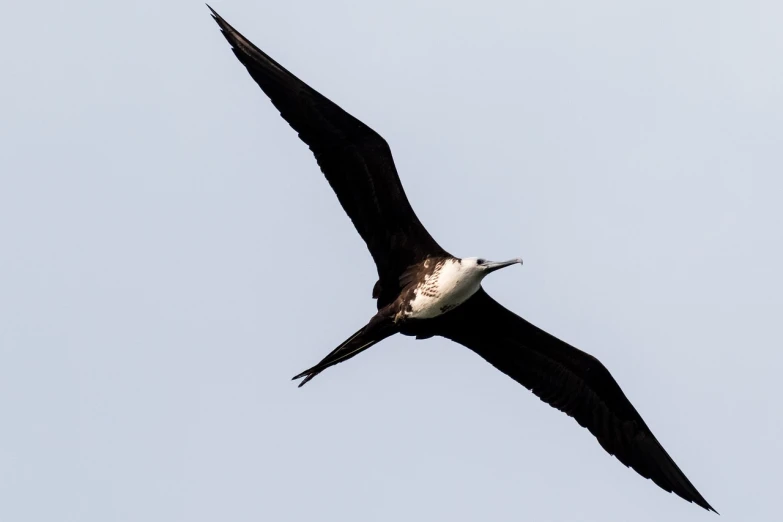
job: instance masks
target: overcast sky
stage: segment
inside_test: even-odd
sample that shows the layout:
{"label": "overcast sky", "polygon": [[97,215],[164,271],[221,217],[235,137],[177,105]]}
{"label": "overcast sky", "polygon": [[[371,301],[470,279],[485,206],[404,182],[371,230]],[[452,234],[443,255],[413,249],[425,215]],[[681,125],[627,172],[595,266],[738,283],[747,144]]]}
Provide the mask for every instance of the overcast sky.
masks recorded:
{"label": "overcast sky", "polygon": [[200,1],[40,1],[5,5],[0,50],[0,521],[478,521],[779,521],[783,433],[780,378],[783,301],[783,3],[776,1],[485,1],[214,1],[213,7],[262,49],[388,139],[410,200],[423,222],[444,247],[457,255],[505,259],[521,255],[526,264],[491,275],[484,288],[513,311],[603,361],[662,443],[722,519],[665,492],[608,456],[589,433],[466,349],[443,339],[419,341],[397,336],[297,389],[290,377],[316,362],[374,314],[375,268],[366,249],[304,146],[239,64]]}

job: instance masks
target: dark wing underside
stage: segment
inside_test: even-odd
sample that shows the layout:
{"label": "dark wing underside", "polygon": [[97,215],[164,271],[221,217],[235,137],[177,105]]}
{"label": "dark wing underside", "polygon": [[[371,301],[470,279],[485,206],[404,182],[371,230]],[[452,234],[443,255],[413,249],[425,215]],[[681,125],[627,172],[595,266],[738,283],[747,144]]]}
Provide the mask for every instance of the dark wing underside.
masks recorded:
{"label": "dark wing underside", "polygon": [[398,176],[388,144],[380,135],[297,78],[250,42],[210,8],[224,36],[231,45],[236,56],[286,120],[309,147],[347,214],[366,243],[377,266],[383,292],[379,301],[379,307],[384,295],[397,288],[397,279],[404,269],[430,255],[446,255],[420,222],[409,204]]}
{"label": "dark wing underside", "polygon": [[699,493],[656,439],[603,364],[595,358],[559,340],[514,314],[489,297],[482,289],[464,304],[437,320],[439,324],[433,324],[433,332],[468,347],[498,369],[530,390],[543,401],[572,417],[595,436],[606,451],[644,477],[652,480],[662,488],[706,509],[715,511]]}

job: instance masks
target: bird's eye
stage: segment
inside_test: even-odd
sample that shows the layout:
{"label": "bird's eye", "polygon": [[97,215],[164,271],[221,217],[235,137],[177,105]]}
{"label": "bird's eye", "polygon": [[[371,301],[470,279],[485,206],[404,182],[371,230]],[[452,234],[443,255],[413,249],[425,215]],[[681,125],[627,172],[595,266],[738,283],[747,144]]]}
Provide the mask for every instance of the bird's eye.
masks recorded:
{"label": "bird's eye", "polygon": [[485,263],[485,259],[479,258],[480,259],[476,259],[478,260],[476,261],[478,265],[483,265]]}

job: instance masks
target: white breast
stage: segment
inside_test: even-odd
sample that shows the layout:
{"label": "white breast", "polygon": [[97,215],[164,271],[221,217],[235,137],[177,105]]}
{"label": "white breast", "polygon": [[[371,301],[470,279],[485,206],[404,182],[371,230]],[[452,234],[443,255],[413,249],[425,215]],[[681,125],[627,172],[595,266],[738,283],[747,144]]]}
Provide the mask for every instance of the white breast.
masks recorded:
{"label": "white breast", "polygon": [[422,319],[432,318],[447,312],[461,304],[474,294],[480,288],[481,278],[481,273],[470,269],[457,260],[447,260],[420,284],[414,292],[414,298],[410,304],[410,311],[406,313],[407,318]]}

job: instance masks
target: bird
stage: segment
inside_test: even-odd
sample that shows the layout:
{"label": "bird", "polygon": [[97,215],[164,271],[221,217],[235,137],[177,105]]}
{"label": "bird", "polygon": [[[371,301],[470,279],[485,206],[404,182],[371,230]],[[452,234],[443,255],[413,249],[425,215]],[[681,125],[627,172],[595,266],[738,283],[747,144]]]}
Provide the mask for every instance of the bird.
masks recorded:
{"label": "bird", "polygon": [[368,249],[377,268],[378,278],[371,291],[377,310],[368,323],[336,347],[318,363],[293,377],[303,386],[326,369],[352,358],[396,333],[422,339],[440,336],[467,347],[546,403],[573,418],[580,425],[590,431],[605,451],[664,490],[717,514],[665,450],[601,361],[531,324],[491,298],[480,284],[488,274],[523,262],[518,258],[496,262],[477,257],[457,258],[443,249],[423,226],[406,197],[387,141],[379,134],[302,81],[253,44],[207,5],[232,51],[284,119],[311,150],[321,170]]}

